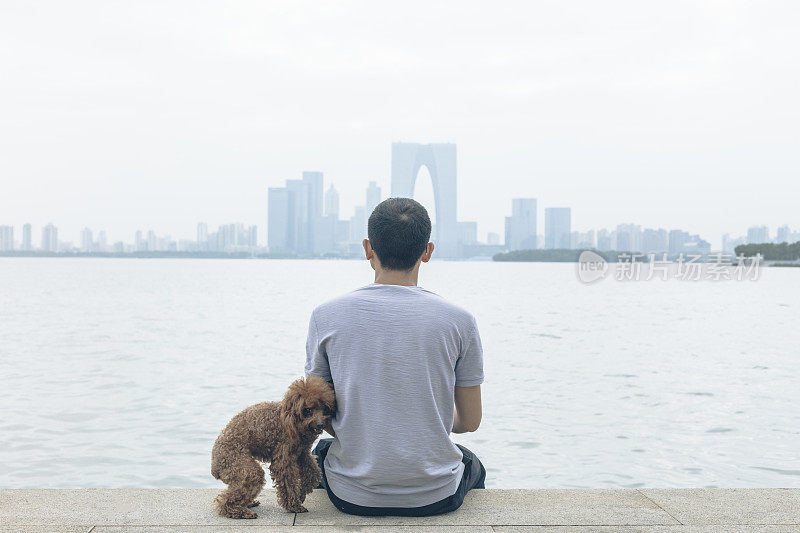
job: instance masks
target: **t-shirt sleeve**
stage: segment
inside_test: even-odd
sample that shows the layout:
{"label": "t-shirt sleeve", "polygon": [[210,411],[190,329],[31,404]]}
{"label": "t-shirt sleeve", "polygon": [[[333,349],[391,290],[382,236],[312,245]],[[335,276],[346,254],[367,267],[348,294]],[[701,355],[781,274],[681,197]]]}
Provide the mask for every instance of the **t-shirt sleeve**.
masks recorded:
{"label": "t-shirt sleeve", "polygon": [[470,332],[462,343],[462,352],[457,359],[455,367],[455,373],[456,379],[455,386],[464,387],[476,386],[482,384],[484,380],[483,363],[483,354],[482,345],[476,322],[473,317]]}
{"label": "t-shirt sleeve", "polygon": [[332,381],[328,359],[324,349],[320,344],[320,340],[315,318],[313,311],[310,320],[306,348],[306,352],[305,375],[315,375],[321,377],[327,381]]}

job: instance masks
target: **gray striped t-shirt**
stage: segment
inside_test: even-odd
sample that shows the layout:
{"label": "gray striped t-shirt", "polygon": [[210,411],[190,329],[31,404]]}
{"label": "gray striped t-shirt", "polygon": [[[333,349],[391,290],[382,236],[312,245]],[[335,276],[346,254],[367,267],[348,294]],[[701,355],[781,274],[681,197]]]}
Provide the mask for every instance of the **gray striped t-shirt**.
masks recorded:
{"label": "gray striped t-shirt", "polygon": [[331,423],[336,435],[325,461],[326,478],[335,496],[353,504],[372,507],[420,507],[455,494],[463,472],[462,454],[449,438],[454,418],[454,386],[477,386],[484,381],[481,342],[475,320],[470,313],[421,287],[378,284],[373,283],[321,305],[313,311],[309,326],[305,372],[333,381],[338,409]]}

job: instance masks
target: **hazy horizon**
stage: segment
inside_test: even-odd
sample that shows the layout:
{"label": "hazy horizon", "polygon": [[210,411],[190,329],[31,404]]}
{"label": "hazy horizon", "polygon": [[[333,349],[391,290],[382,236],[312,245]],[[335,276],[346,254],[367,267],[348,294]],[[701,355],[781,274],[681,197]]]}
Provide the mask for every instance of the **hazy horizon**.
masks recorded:
{"label": "hazy horizon", "polygon": [[[458,145],[458,218],[477,221],[481,241],[489,231],[501,234],[514,197],[537,197],[541,234],[545,207],[571,206],[573,230],[610,229],[623,222],[698,233],[718,249],[721,234],[743,235],[751,225],[800,227],[796,203],[800,165],[800,102],[800,6],[792,2],[672,3],[667,7],[632,2],[592,3],[405,3],[400,7],[366,2],[342,2],[334,5],[299,2],[171,2],[154,4],[98,2],[4,2],[0,7],[0,140],[5,151],[0,160],[0,225],[12,225],[33,224],[36,244],[41,226],[53,221],[61,239],[79,244],[82,227],[107,231],[109,241],[131,241],[137,228],[192,239],[200,220],[212,227],[232,221],[259,225],[259,243],[266,243],[267,189],[318,169],[340,191],[341,218],[348,218],[373,180],[389,195],[391,142],[452,142]],[[419,182],[423,204],[431,200],[430,184]]]}

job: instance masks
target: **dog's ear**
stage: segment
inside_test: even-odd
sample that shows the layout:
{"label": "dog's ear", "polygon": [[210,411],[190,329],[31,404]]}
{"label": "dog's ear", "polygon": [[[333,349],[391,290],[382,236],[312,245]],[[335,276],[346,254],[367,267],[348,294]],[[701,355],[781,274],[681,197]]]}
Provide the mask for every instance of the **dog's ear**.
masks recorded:
{"label": "dog's ear", "polygon": [[314,393],[326,407],[335,412],[336,405],[335,404],[335,396],[333,383],[329,382],[318,376],[311,375],[306,378],[307,385],[314,391]]}
{"label": "dog's ear", "polygon": [[280,414],[280,423],[289,441],[295,443],[299,441],[299,433],[297,427],[299,409],[299,405],[302,400],[301,392],[303,381],[301,378],[291,384],[284,397],[281,405]]}

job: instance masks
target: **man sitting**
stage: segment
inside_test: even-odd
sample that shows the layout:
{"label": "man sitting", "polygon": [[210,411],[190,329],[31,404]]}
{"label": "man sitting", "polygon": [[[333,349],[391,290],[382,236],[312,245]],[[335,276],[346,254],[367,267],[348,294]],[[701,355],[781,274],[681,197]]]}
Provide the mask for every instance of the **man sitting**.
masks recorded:
{"label": "man sitting", "polygon": [[391,198],[377,205],[368,220],[368,238],[363,241],[365,254],[376,274],[373,283],[318,306],[312,313],[309,326],[305,372],[333,382],[337,404],[336,414],[327,430],[334,438],[320,440],[314,451],[323,473],[323,484],[333,504],[343,512],[360,515],[426,516],[458,509],[468,489],[484,488],[485,470],[478,458],[465,447],[453,443],[448,434],[477,431],[481,420],[481,384],[484,378],[481,341],[473,315],[417,284],[420,265],[429,261],[435,246],[430,240],[431,221],[424,207],[410,198]]}

